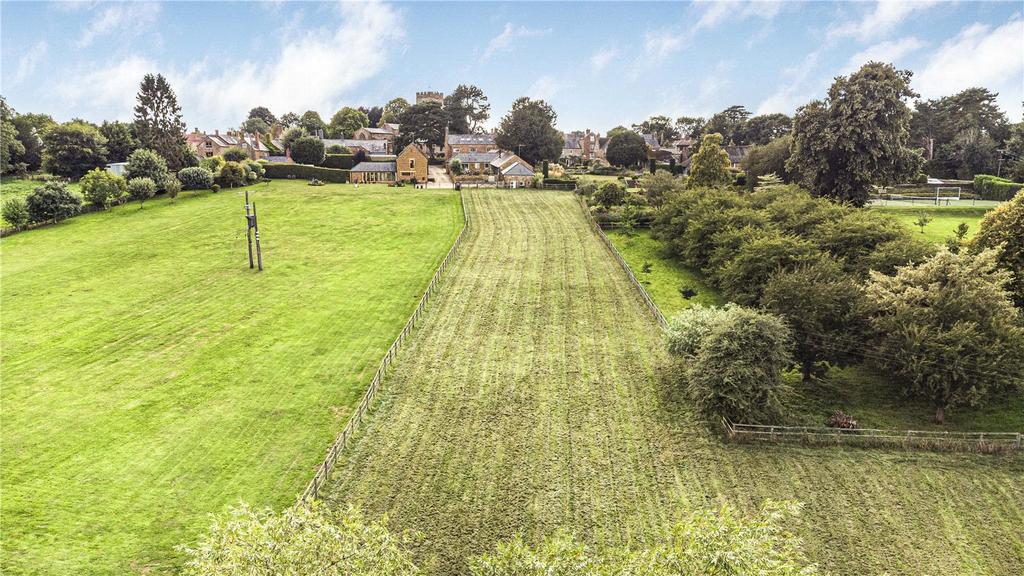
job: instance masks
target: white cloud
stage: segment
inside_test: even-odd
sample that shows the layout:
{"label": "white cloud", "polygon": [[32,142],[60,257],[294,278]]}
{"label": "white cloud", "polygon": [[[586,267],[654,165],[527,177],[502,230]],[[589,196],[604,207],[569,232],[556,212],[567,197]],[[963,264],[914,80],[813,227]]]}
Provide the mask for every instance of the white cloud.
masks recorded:
{"label": "white cloud", "polygon": [[516,40],[524,38],[543,36],[551,33],[552,29],[533,29],[523,26],[515,26],[510,22],[505,24],[501,33],[490,40],[483,54],[482,58],[486,60],[498,52],[505,52],[511,50],[513,44]]}
{"label": "white cloud", "polygon": [[160,3],[154,2],[124,2],[110,5],[99,11],[93,19],[83,29],[76,43],[79,48],[89,47],[97,38],[113,33],[121,35],[130,34],[137,34],[147,29],[156,21],[161,9]]}
{"label": "white cloud", "polygon": [[[189,124],[207,128],[235,126],[250,107],[264,105],[278,111],[314,109],[328,115],[341,105],[340,99],[345,93],[382,71],[388,63],[388,46],[393,45],[404,36],[404,23],[400,12],[382,2],[352,3],[342,1],[339,5],[339,21],[331,31],[308,31],[298,34],[286,34],[286,30],[277,31],[273,37],[285,38],[282,48],[269,52],[276,57],[251,60],[227,61],[222,57],[197,62],[187,69],[170,68],[140,56],[133,56],[113,65],[106,64],[71,75],[58,85],[58,91],[73,107],[77,104],[96,107],[122,117],[130,114],[138,84],[146,73],[163,72],[175,89]],[[338,46],[347,46],[344,57],[339,57]]]}
{"label": "white cloud", "polygon": [[891,40],[875,44],[851,56],[841,74],[847,74],[856,70],[868,62],[873,61],[888,63],[895,63],[906,56],[919,50],[927,45],[925,42],[915,37],[909,37],[898,40]]}
{"label": "white cloud", "polygon": [[48,46],[46,41],[42,40],[28,49],[26,53],[22,55],[18,62],[18,67],[12,83],[16,85],[21,83],[33,73],[39,63],[45,56],[48,50]]}
{"label": "white cloud", "polygon": [[538,99],[549,100],[562,90],[562,85],[557,79],[549,75],[544,75],[540,77],[527,89],[526,94],[529,98]]}
{"label": "white cloud", "polygon": [[758,0],[746,2],[723,0],[712,0],[698,3],[703,9],[700,17],[692,28],[692,33],[705,29],[713,29],[723,22],[741,20],[749,18],[759,18],[771,21],[783,7],[782,1],[768,0]]}
{"label": "white cloud", "polygon": [[864,14],[862,18],[829,29],[828,33],[829,39],[845,38],[850,37],[863,41],[884,36],[894,30],[905,20],[912,16],[916,12],[927,10],[938,4],[940,0],[878,0],[871,11]]}
{"label": "white cloud", "polygon": [[644,47],[644,51],[648,59],[655,62],[660,62],[672,54],[681,49],[686,39],[682,34],[668,30],[663,30],[656,32],[649,32],[645,34]]}
{"label": "white cloud", "polygon": [[590,57],[590,64],[592,69],[596,71],[602,71],[615,59],[620,55],[618,49],[610,48],[596,50]]}
{"label": "white cloud", "polygon": [[1020,16],[997,28],[978,23],[966,27],[931,54],[923,70],[914,76],[913,86],[926,98],[946,96],[971,86],[982,86],[1000,92],[1001,105],[1008,110],[1018,110],[1024,87],[1024,20]]}

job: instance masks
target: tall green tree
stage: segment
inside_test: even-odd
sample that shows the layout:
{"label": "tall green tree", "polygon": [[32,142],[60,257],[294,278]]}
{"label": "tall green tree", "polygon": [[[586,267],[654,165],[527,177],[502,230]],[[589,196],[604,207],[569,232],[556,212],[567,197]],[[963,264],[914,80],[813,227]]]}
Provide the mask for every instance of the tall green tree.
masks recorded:
{"label": "tall green tree", "polygon": [[328,127],[328,133],[331,138],[340,138],[344,139],[352,137],[355,131],[369,125],[369,119],[367,115],[356,108],[348,107],[343,107],[336,112],[332,117]]}
{"label": "tall green tree", "polygon": [[401,131],[395,142],[395,150],[401,150],[411,143],[422,143],[429,147],[431,152],[443,145],[445,128],[448,120],[447,116],[441,104],[431,101],[411,106],[404,110],[397,119],[397,123],[401,124]]}
{"label": "tall green tree", "polygon": [[798,109],[793,128],[794,143],[792,155],[787,164],[788,169],[798,175],[805,186],[816,194],[861,206],[867,201],[872,185],[889,185],[908,181],[918,174],[923,163],[920,151],[910,147],[909,127],[911,114],[905,100],[916,95],[910,88],[911,72],[898,70],[890,64],[871,62],[849,76],[836,77],[825,101],[814,101]]}
{"label": "tall green tree", "polygon": [[1013,199],[986,213],[980,225],[978,233],[971,241],[974,249],[999,249],[998,263],[1014,275],[1009,284],[1009,288],[1018,307],[1024,310],[1024,193],[1018,193]]}
{"label": "tall green tree", "polygon": [[121,162],[126,161],[129,155],[135,150],[139,148],[139,142],[135,137],[133,132],[132,125],[124,122],[115,121],[111,122],[104,121],[99,128],[100,133],[107,139],[108,162]]}
{"label": "tall green tree", "polygon": [[258,106],[251,109],[248,114],[246,120],[257,118],[263,121],[267,126],[271,126],[277,123],[278,121],[274,114],[265,106]]}
{"label": "tall green tree", "polygon": [[299,124],[300,118],[296,113],[292,112],[287,112],[279,118],[279,122],[283,127],[288,128],[294,127]]}
{"label": "tall green tree", "polygon": [[489,119],[490,105],[486,96],[480,88],[474,85],[460,85],[444,98],[444,108],[448,116],[448,130],[453,133],[475,133],[483,130],[483,123]]}
{"label": "tall green tree", "polygon": [[606,152],[606,158],[611,165],[623,167],[637,166],[647,160],[647,147],[642,137],[637,133],[627,129],[621,129],[609,137]]}
{"label": "tall green tree", "polygon": [[763,176],[773,173],[785,182],[792,182],[792,176],[786,168],[786,164],[791,152],[792,136],[787,134],[766,144],[753,146],[742,159],[742,167],[747,176],[747,184],[749,188],[753,188],[759,184],[758,179]]}
{"label": "tall green tree", "polygon": [[693,139],[699,139],[707,122],[704,118],[700,117],[680,116],[675,121],[676,128],[680,135]]}
{"label": "tall green tree", "polygon": [[0,173],[6,174],[13,170],[13,162],[15,158],[25,153],[25,147],[18,138],[18,131],[14,123],[16,112],[9,106],[4,98],[0,96]]}
{"label": "tall green tree", "polygon": [[358,109],[368,116],[368,126],[373,127],[379,127],[381,118],[383,114],[383,108],[379,106],[367,107],[362,106]]}
{"label": "tall green tree", "polygon": [[140,146],[155,151],[164,158],[171,170],[176,171],[184,167],[195,164],[195,159],[184,140],[186,126],[182,118],[182,113],[175,94],[167,80],[160,74],[147,74],[141,82],[135,107],[134,130]]}
{"label": "tall green tree", "polygon": [[104,167],[107,161],[106,140],[97,128],[89,124],[73,121],[58,126],[50,130],[45,137],[46,154],[44,160],[44,166],[48,172],[74,179],[78,179],[90,170],[97,167]]}
{"label": "tall green tree", "polygon": [[693,187],[711,187],[728,185],[733,180],[730,173],[731,161],[727,153],[721,146],[723,139],[722,135],[715,133],[703,135],[700,147],[691,159],[688,186]]}
{"label": "tall green tree", "polygon": [[899,268],[892,277],[873,272],[866,290],[876,345],[871,357],[893,380],[903,394],[931,402],[935,409],[935,422],[944,423],[946,410],[960,405],[977,406],[985,404],[996,395],[1021,386],[1024,381],[1024,331],[1007,289],[1012,277],[1010,272],[999,267],[997,250],[988,249],[976,254],[965,251],[955,254],[942,246],[937,254],[918,265]]}
{"label": "tall green tree", "polygon": [[751,114],[743,105],[733,105],[720,112],[713,115],[703,127],[703,134],[708,134],[717,133],[722,135],[725,143],[730,144],[744,144],[744,126]]}
{"label": "tall green tree", "polygon": [[386,123],[399,123],[401,115],[410,107],[410,103],[404,98],[399,97],[391,100],[383,107],[383,113],[379,122]]}
{"label": "tall green tree", "polygon": [[858,360],[866,327],[863,317],[863,291],[854,278],[846,273],[838,262],[830,259],[819,259],[814,262],[789,270],[780,270],[767,281],[761,301],[763,307],[783,317],[793,332],[796,348],[794,356],[800,364],[804,381],[810,380],[817,362],[843,363]]}
{"label": "tall green tree", "polygon": [[543,160],[558,161],[564,144],[564,137],[555,127],[557,115],[551,105],[542,100],[533,100],[527,97],[521,97],[514,102],[508,114],[501,119],[495,140],[498,147],[514,152],[532,165]]}
{"label": "tall green tree", "polygon": [[304,129],[309,135],[316,135],[320,132],[327,133],[327,125],[322,119],[318,112],[311,110],[307,110],[300,118],[298,122],[298,126]]}
{"label": "tall green tree", "polygon": [[632,127],[635,131],[641,134],[652,134],[656,137],[658,141],[664,145],[679,138],[680,133],[673,120],[667,116],[657,115],[649,118],[638,124],[634,124]]}
{"label": "tall green tree", "polygon": [[774,113],[754,116],[745,121],[739,130],[742,135],[740,144],[755,145],[765,145],[772,141],[789,134],[792,128],[793,121],[789,116],[779,113]]}
{"label": "tall green tree", "polygon": [[251,117],[244,121],[241,126],[241,130],[246,133],[253,134],[267,134],[270,132],[271,126],[262,119],[257,117]]}

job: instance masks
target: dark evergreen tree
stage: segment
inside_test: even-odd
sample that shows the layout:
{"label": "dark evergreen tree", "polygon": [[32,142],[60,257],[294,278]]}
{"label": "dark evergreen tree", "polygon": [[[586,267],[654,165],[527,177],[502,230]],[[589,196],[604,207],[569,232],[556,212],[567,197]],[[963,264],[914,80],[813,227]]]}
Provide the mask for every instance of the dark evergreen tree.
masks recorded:
{"label": "dark evergreen tree", "polygon": [[186,126],[182,118],[181,110],[173,90],[167,80],[160,74],[147,74],[141,83],[135,108],[135,119],[134,123],[135,133],[141,147],[152,149],[163,157],[173,172],[195,163],[187,157],[192,154],[184,144],[184,139]]}

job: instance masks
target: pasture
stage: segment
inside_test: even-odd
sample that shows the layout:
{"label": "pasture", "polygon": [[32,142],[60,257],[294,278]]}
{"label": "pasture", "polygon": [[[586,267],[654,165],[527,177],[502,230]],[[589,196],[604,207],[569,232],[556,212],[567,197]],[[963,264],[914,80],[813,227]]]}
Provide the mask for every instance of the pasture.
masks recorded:
{"label": "pasture", "polygon": [[459,574],[463,559],[519,532],[532,541],[560,529],[572,530],[588,541],[640,543],[685,512],[727,501],[751,512],[765,498],[794,499],[806,503],[802,520],[792,528],[806,538],[809,555],[833,574],[1018,574],[1024,571],[1024,483],[1024,458],[845,448],[831,449],[723,445],[677,390],[659,328],[626,277],[587,224],[577,200],[569,193],[530,190],[507,192],[474,190],[465,193],[472,226],[451,272],[425,318],[384,383],[376,407],[339,461],[326,495],[329,505],[358,504],[371,514],[388,513],[393,529],[413,529],[423,534],[414,552],[430,574]]}
{"label": "pasture", "polygon": [[[978,231],[981,220],[986,212],[995,207],[998,203],[988,203],[982,206],[953,206],[915,205],[892,203],[884,206],[877,205],[872,206],[871,210],[878,210],[893,216],[903,223],[920,237],[930,242],[941,243],[948,238],[955,236],[955,231],[960,223],[966,223],[969,227],[967,238],[971,238]],[[922,230],[915,223],[922,215],[932,220]]]}
{"label": "pasture", "polygon": [[279,181],[251,188],[259,211],[266,271],[258,274],[247,267],[242,190],[183,194],[173,203],[163,198],[79,217],[2,239],[2,400],[5,415],[0,424],[3,550],[0,571],[5,574],[112,574],[173,572],[180,559],[173,547],[191,540],[209,524],[208,514],[241,500],[280,508],[293,502],[361,396],[378,361],[409,316],[430,277],[463,225],[459,198],[453,191],[338,185],[310,187],[301,181]]}

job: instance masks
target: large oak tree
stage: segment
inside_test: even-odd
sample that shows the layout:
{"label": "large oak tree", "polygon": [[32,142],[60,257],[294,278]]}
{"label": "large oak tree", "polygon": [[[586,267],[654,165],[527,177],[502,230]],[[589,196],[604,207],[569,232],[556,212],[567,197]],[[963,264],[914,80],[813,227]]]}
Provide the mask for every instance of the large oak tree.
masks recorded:
{"label": "large oak tree", "polygon": [[563,135],[554,127],[558,116],[550,105],[542,100],[533,100],[527,97],[521,97],[514,102],[509,113],[501,120],[496,137],[496,143],[500,148],[514,152],[527,162],[534,164],[543,160],[557,161],[560,157],[564,142]]}

